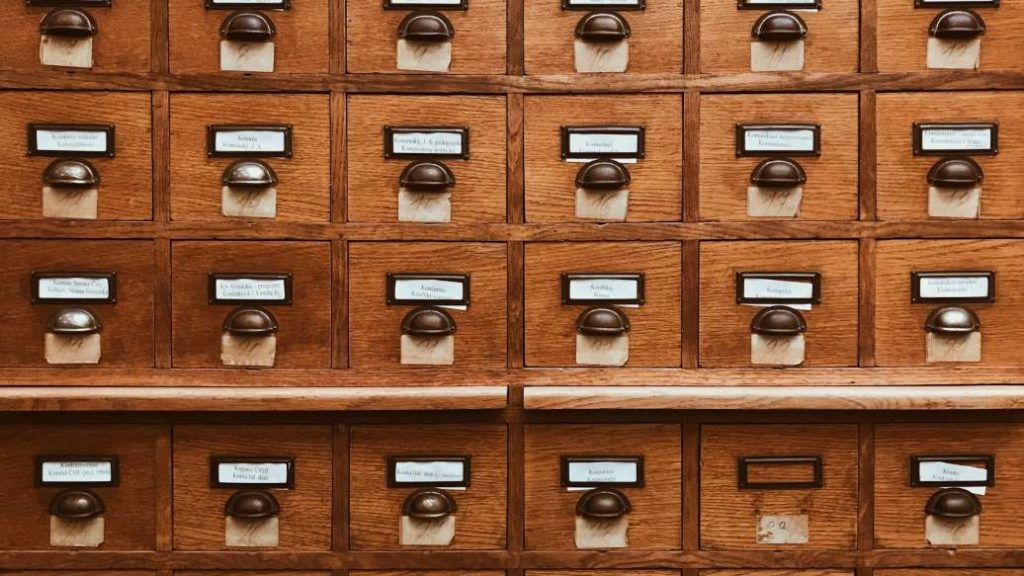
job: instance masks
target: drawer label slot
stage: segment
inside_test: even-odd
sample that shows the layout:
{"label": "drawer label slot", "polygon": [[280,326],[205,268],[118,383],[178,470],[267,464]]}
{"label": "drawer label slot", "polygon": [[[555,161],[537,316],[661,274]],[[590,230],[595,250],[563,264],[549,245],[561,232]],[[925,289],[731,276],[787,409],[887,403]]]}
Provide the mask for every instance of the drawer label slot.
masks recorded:
{"label": "drawer label slot", "polygon": [[604,9],[627,10],[645,10],[645,0],[562,0],[562,10],[583,10]]}
{"label": "drawer label slot", "polygon": [[207,153],[209,157],[292,157],[292,126],[288,125],[208,125],[207,130]]}
{"label": "drawer label slot", "polygon": [[626,163],[634,163],[645,156],[645,128],[641,126],[610,126],[574,127],[562,126],[561,131],[561,157],[568,161],[588,161],[600,158],[610,158]]}
{"label": "drawer label slot", "polygon": [[469,159],[469,129],[464,127],[399,127],[385,126],[384,149],[384,158],[389,159],[425,159],[434,158]]}
{"label": "drawer label slot", "polygon": [[1000,4],[1000,0],[914,0],[914,8],[954,8],[977,7],[998,7]]}
{"label": "drawer label slot", "polygon": [[387,273],[387,305],[413,305],[426,303],[438,305],[467,306],[470,301],[470,283],[468,274],[426,274],[404,273]]}
{"label": "drawer label slot", "polygon": [[611,304],[634,305],[638,306],[644,304],[644,275],[640,273],[563,273],[561,277],[562,283],[561,290],[563,304],[593,304],[600,303]]}
{"label": "drawer label slot", "polygon": [[116,274],[112,273],[37,272],[32,272],[31,277],[31,302],[36,303],[47,303],[60,304],[85,303],[112,304],[116,303]]}
{"label": "drawer label slot", "polygon": [[286,10],[290,9],[291,0],[205,0],[205,9],[226,9],[249,8],[258,8],[267,9]]}
{"label": "drawer label slot", "polygon": [[911,457],[911,486],[918,487],[983,487],[994,486],[995,480],[994,455],[916,455]]}
{"label": "drawer label slot", "polygon": [[47,124],[29,123],[28,128],[28,152],[30,156],[61,157],[71,154],[87,157],[115,157],[115,129],[114,125],[72,124]]}
{"label": "drawer label slot", "polygon": [[644,460],[642,456],[562,456],[561,461],[561,486],[568,488],[587,488],[599,486],[613,486],[640,487],[644,486],[644,471],[643,464]]}
{"label": "drawer label slot", "polygon": [[58,486],[117,486],[119,482],[119,474],[118,457],[111,456],[53,455],[53,456],[36,456],[36,485],[41,487]]}
{"label": "drawer label slot", "polygon": [[210,475],[210,486],[214,488],[232,488],[257,487],[285,489],[294,489],[294,464],[292,458],[280,457],[236,457],[214,456],[211,458]]}
{"label": "drawer label slot", "polygon": [[[819,456],[745,456],[738,459],[738,489],[771,490],[804,489],[814,489],[823,487],[823,459]],[[806,477],[794,479],[792,470],[797,468],[806,469]],[[778,471],[784,469],[791,471],[784,475],[772,476],[771,471]]]}
{"label": "drawer label slot", "polygon": [[421,7],[428,7],[437,10],[464,10],[468,9],[468,0],[384,0],[384,10],[403,10],[413,9]]}
{"label": "drawer label slot", "polygon": [[783,272],[779,273],[765,272],[737,272],[736,277],[736,296],[738,304],[772,305],[777,304],[804,305],[821,304],[821,274],[816,272]]}
{"label": "drawer label slot", "polygon": [[911,272],[911,303],[945,302],[976,303],[991,303],[995,301],[995,271],[973,271],[971,272]]}
{"label": "drawer label slot", "polygon": [[775,156],[779,155],[798,156],[820,156],[821,152],[820,139],[820,126],[816,124],[736,124],[736,156],[741,157]]}
{"label": "drawer label slot", "polygon": [[465,488],[469,486],[471,456],[463,456],[392,456],[388,458],[388,487],[438,487]]}
{"label": "drawer label slot", "polygon": [[913,123],[913,155],[943,155],[953,153],[959,153],[977,155],[996,155],[998,151],[998,124],[994,122],[980,123]]}
{"label": "drawer label slot", "polygon": [[822,0],[737,0],[737,7],[741,10],[791,9],[802,10],[820,10],[822,6]]}
{"label": "drawer label slot", "polygon": [[208,294],[209,304],[291,305],[292,301],[292,277],[291,273],[271,274],[245,274],[209,273]]}
{"label": "drawer label slot", "polygon": [[33,7],[81,7],[85,8],[92,7],[110,7],[112,4],[112,0],[26,0],[26,6]]}

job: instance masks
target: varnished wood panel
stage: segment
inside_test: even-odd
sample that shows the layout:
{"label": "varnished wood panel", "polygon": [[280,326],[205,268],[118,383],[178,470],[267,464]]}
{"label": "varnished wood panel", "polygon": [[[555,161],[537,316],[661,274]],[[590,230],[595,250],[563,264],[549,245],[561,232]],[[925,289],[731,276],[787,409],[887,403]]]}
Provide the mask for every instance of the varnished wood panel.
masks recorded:
{"label": "varnished wood panel", "polygon": [[180,550],[225,550],[233,548],[225,546],[225,502],[239,489],[210,487],[212,456],[250,458],[258,462],[260,457],[275,458],[292,458],[294,467],[294,488],[287,490],[268,490],[280,504],[278,550],[330,550],[332,523],[331,506],[332,484],[332,435],[330,425],[181,425],[175,427],[173,448],[174,516],[174,548]]}
{"label": "varnished wood panel", "polygon": [[741,272],[819,272],[821,276],[821,304],[801,313],[806,321],[806,358],[803,366],[856,366],[858,359],[858,262],[857,243],[850,241],[770,241],[766,242],[702,242],[701,247],[700,276],[700,365],[705,368],[751,367],[750,323],[759,307],[736,304],[736,273]]}
{"label": "varnished wood panel", "polygon": [[[877,569],[873,572],[877,576],[939,576],[945,571],[937,569],[915,568],[889,568],[885,569]],[[1019,576],[1024,573],[1024,570],[1016,568],[969,568],[956,570],[965,576]]]}
{"label": "varnished wood panel", "polygon": [[852,576],[854,572],[850,571],[823,569],[709,569],[700,571],[701,576]]}
{"label": "varnished wood panel", "polygon": [[327,221],[332,197],[330,181],[331,154],[329,101],[327,96],[318,94],[259,95],[243,94],[176,94],[171,96],[171,175],[170,179],[171,219],[178,221],[215,221],[235,223],[249,219],[222,216],[222,174],[237,158],[211,157],[207,156],[207,126],[219,124],[286,124],[292,126],[293,157],[289,158],[270,157],[263,159],[278,175],[276,221]]}
{"label": "varnished wood panel", "polygon": [[[856,549],[858,497],[858,445],[856,424],[808,425],[706,425],[701,427],[701,548],[707,550],[740,549],[765,550],[795,548],[822,549]],[[822,459],[823,487],[814,489],[738,489],[738,458],[766,456],[816,456]],[[806,544],[778,545],[757,543],[758,517],[763,515],[804,515],[808,517],[809,538]],[[806,466],[796,467],[778,465],[770,468],[752,466],[748,471],[751,481],[771,483],[802,481],[808,478]]]}
{"label": "varnished wood panel", "polygon": [[645,157],[634,164],[625,164],[630,176],[627,222],[681,221],[682,203],[682,99],[678,94],[659,95],[567,96],[527,96],[525,115],[525,185],[527,222],[562,222],[575,220],[575,178],[583,163],[564,161],[561,156],[560,128],[564,126],[593,126],[610,125],[643,126],[645,130]]}
{"label": "varnished wood panel", "polygon": [[455,514],[455,538],[450,546],[432,548],[437,551],[445,550],[502,549],[506,544],[507,427],[503,424],[459,424],[427,425],[359,425],[351,427],[350,472],[350,547],[355,550],[396,550],[404,548],[399,544],[399,528],[404,500],[412,492],[413,488],[388,488],[387,483],[387,460],[389,456],[470,456],[470,485],[464,490],[448,490],[458,506]]}
{"label": "varnished wood panel", "polygon": [[821,156],[793,158],[806,171],[807,181],[804,185],[799,220],[855,220],[858,213],[858,104],[856,94],[777,94],[773,95],[705,95],[701,97],[700,158],[700,219],[708,221],[772,220],[747,216],[747,190],[752,170],[765,157],[736,157],[736,124],[781,123],[820,124]]}
{"label": "varnished wood panel", "polygon": [[[525,576],[620,576],[622,571],[610,570],[528,570]],[[629,570],[629,572],[638,576],[679,576],[680,572],[672,570],[634,570]]]}
{"label": "varnished wood panel", "polygon": [[399,175],[412,160],[384,159],[384,127],[461,127],[469,129],[469,159],[442,159],[453,172],[456,184],[451,188],[452,222],[504,222],[506,210],[506,99],[502,96],[371,96],[358,95],[349,97],[347,110],[348,118],[347,146],[348,180],[347,192],[349,221],[397,222]]}
{"label": "varnished wood panel", "polygon": [[349,576],[505,576],[505,571],[485,570],[354,570],[349,572]]}
{"label": "varnished wood panel", "polygon": [[630,321],[628,367],[678,367],[681,363],[681,272],[682,252],[679,242],[655,243],[527,243],[525,259],[526,296],[525,300],[526,366],[575,366],[576,319],[588,307],[581,305],[563,305],[561,299],[561,274],[573,272],[644,273],[645,303],[637,308],[625,307],[621,309]]}

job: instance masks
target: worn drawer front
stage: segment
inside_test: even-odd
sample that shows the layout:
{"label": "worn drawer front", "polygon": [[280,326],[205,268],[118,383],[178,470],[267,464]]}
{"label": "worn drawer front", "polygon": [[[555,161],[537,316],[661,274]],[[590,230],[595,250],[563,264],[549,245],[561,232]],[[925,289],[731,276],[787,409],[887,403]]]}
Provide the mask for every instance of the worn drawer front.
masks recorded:
{"label": "worn drawer front", "polygon": [[487,570],[354,570],[349,572],[353,576],[503,576],[507,573],[503,571]]}
{"label": "worn drawer front", "polygon": [[[682,175],[682,103],[680,95],[545,96],[537,95],[526,97],[525,173],[526,185],[526,220],[532,222],[555,222],[596,220],[657,221],[677,221],[681,219]],[[628,176],[628,200],[624,203],[625,214],[603,214],[599,211],[581,213],[577,198],[578,181],[588,161],[619,159]],[[573,148],[574,158],[566,158],[563,129],[578,129],[586,139],[588,129],[597,134],[605,127],[637,130],[642,129],[642,156],[637,159],[636,148],[613,146],[613,153],[603,156],[593,148]],[[590,202],[595,203],[619,190],[596,189],[585,193],[598,196]],[[557,6],[557,2],[537,2],[532,4]],[[595,140],[596,147],[603,143]]]}
{"label": "worn drawer front", "polygon": [[[883,548],[925,548],[930,546],[981,547],[986,548],[1023,546],[1024,534],[1018,528],[1021,510],[1024,506],[1024,482],[1017,472],[1024,464],[1024,426],[1017,424],[986,424],[946,423],[942,424],[885,424],[877,426],[875,440],[875,546]],[[951,495],[965,505],[951,508],[950,489],[961,493]],[[962,513],[960,518],[947,517],[950,511]],[[975,506],[980,507],[980,514],[976,514]]]}
{"label": "worn drawer front", "polygon": [[[173,365],[180,368],[223,367],[231,360],[225,360],[224,340],[230,334],[226,328],[233,312],[245,310],[263,311],[271,317],[262,319],[276,326],[276,351],[272,365],[278,368],[325,368],[330,366],[332,300],[331,295],[332,280],[330,246],[324,242],[286,242],[179,241],[172,244],[172,285]],[[265,299],[247,299],[244,294],[254,291],[267,293]],[[223,281],[220,294],[212,287],[218,279]]]}
{"label": "worn drawer front", "polygon": [[[1018,168],[1024,160],[1024,92],[969,92],[965,93],[899,93],[879,95],[877,99],[877,153],[876,165],[879,218],[886,220],[923,220],[929,218],[977,218],[1014,219],[1024,217],[1024,194],[1017,182]],[[915,126],[933,124],[941,129],[976,124],[983,138],[978,140],[956,137],[959,129],[950,133],[954,136],[936,141],[951,150],[945,153],[918,149]],[[952,159],[962,160],[973,164],[979,178],[977,184],[963,183],[936,198],[929,188],[938,187],[935,180],[942,163]],[[991,140],[992,148],[983,149],[984,140]],[[998,10],[1017,8],[1005,3]],[[976,187],[979,196],[970,196],[969,192]]]}
{"label": "worn drawer front", "polygon": [[[1024,570],[1004,568],[969,568],[965,569],[961,568],[956,571],[965,576],[1020,576],[1024,574]],[[879,569],[875,572],[881,576],[939,576],[948,570],[936,569],[908,568],[906,569]]]}
{"label": "worn drawer front", "polygon": [[[444,346],[453,346],[453,359],[450,354],[447,361],[437,360],[437,364],[459,367],[500,368],[506,367],[507,263],[506,245],[499,243],[439,243],[354,242],[349,245],[348,270],[350,313],[350,349],[352,366],[359,368],[426,364],[429,360],[408,354],[408,336],[419,337],[418,332],[407,329],[417,311],[427,310],[434,315],[446,315],[453,331],[445,334],[426,334],[421,338],[434,342],[451,337]],[[458,291],[461,296],[448,292],[446,286]],[[397,298],[392,297],[397,287]],[[420,342],[428,347],[431,342]]]}
{"label": "worn drawer front", "polygon": [[154,308],[153,279],[155,275],[154,250],[152,241],[0,240],[0,250],[5,256],[5,264],[0,269],[0,300],[5,301],[7,324],[4,338],[0,340],[0,366],[19,367],[45,367],[49,365],[67,365],[109,367],[153,367]]}
{"label": "worn drawer front", "polygon": [[[347,0],[346,11],[347,67],[350,73],[375,73],[446,72],[457,74],[504,74],[506,70],[506,0],[465,0],[461,3],[448,0],[411,1],[407,0],[388,0],[384,2],[367,2],[360,0]],[[403,64],[400,68],[398,56],[402,30],[408,30],[410,24],[413,33],[404,35],[412,43],[451,51],[448,66],[417,68]],[[441,47],[442,41],[415,41],[417,30],[443,26],[437,17],[444,20],[443,28],[449,33],[448,45]],[[425,14],[432,21],[420,20]],[[436,63],[431,57],[422,59]]]}
{"label": "worn drawer front", "polygon": [[[581,20],[594,13],[617,15],[624,22],[618,27],[628,27],[628,63],[624,72],[639,74],[650,73],[681,73],[683,63],[683,2],[679,0],[652,0],[648,1],[626,0],[620,2],[546,0],[529,2],[525,4],[526,74],[572,74],[578,71],[575,55],[576,32],[581,25]],[[570,3],[572,8],[562,8]]]}
{"label": "worn drawer front", "polygon": [[[169,432],[165,427],[145,425],[102,425],[23,424],[0,426],[0,452],[4,453],[5,463],[0,484],[10,511],[0,519],[0,548],[34,550],[61,548],[80,550],[151,550],[155,547],[156,515],[159,505],[156,489],[157,446],[167,441]],[[51,516],[51,506],[66,499],[76,499],[75,492],[87,492],[91,507],[87,510],[84,506],[78,511],[99,512],[98,516],[75,520]],[[91,525],[79,531],[90,534],[83,540],[69,539],[66,534],[87,523]],[[97,522],[100,543],[95,539]],[[75,574],[71,572],[58,572],[54,574]]]}
{"label": "worn drawer front", "polygon": [[858,488],[858,445],[856,425],[707,425],[701,430],[701,547],[708,550],[798,548],[829,549],[852,549],[856,548]]}
{"label": "worn drawer front", "polygon": [[[271,72],[275,74],[324,73],[328,72],[330,27],[329,18],[329,0],[289,0],[287,9],[281,9],[279,0],[264,8],[250,1],[243,11],[261,16],[260,30],[273,29],[273,64]],[[175,74],[239,73],[222,71],[221,45],[222,31],[237,7],[208,9],[203,1],[181,0],[169,0],[170,52],[170,70]],[[249,42],[246,44],[263,44],[263,42]]]}
{"label": "worn drawer front", "polygon": [[[347,109],[348,215],[350,221],[389,222],[504,222],[506,205],[506,100],[504,96],[349,96]],[[431,169],[449,171],[449,185],[432,177]]]}
{"label": "worn drawer front", "polygon": [[[55,219],[148,220],[152,218],[151,99],[149,93],[109,92],[1,92],[0,97],[0,112],[5,120],[0,127],[0,169],[5,174],[0,183],[0,194],[6,199],[0,207],[0,219]],[[55,170],[69,160],[83,161],[91,168],[93,196],[83,189],[63,187],[59,179],[44,181],[50,166]],[[51,201],[44,203],[44,185],[53,188]],[[33,151],[29,141],[30,132],[37,137],[38,151]],[[74,141],[74,136],[85,136],[81,141]]]}
{"label": "worn drawer front", "polygon": [[[581,524],[594,522],[576,511],[592,493],[610,489],[619,493],[627,511],[622,517],[595,522],[623,539],[609,547],[635,549],[680,549],[681,431],[677,424],[582,424],[577,425],[527,425],[525,433],[525,465],[526,547],[530,550],[568,550],[603,547],[581,539]],[[599,475],[608,482],[587,484],[596,477],[588,474]],[[578,472],[567,469],[572,462],[581,465]],[[588,458],[598,464],[587,465]]]}
{"label": "worn drawer front", "polygon": [[[529,570],[525,572],[527,576],[619,576],[623,572],[615,570]],[[631,569],[628,573],[640,576],[679,576],[681,572],[670,570],[646,570],[648,569],[637,570]]]}
{"label": "worn drawer front", "polygon": [[[803,319],[804,361],[779,365],[826,366],[853,366],[857,364],[858,320],[858,254],[856,241],[793,241],[725,242],[701,242],[700,283],[700,366],[708,368],[754,366],[753,327],[769,305],[787,306],[785,312],[792,315],[793,305],[802,305],[812,299],[799,297],[790,304],[773,302],[768,296],[781,287],[787,293],[791,288],[785,284],[778,285],[773,281],[781,274],[797,274],[797,281],[805,285],[805,275],[821,275],[815,282],[819,287],[810,310],[797,308],[795,317]],[[742,304],[738,302],[738,283],[746,288],[749,302]],[[802,296],[799,290],[793,290],[793,295]]]}
{"label": "worn drawer front", "polygon": [[[127,2],[113,2],[108,6],[76,8],[93,20],[95,33],[91,38],[91,68],[86,61],[68,70],[90,70],[94,72],[127,72],[144,73],[150,71],[150,17],[151,11],[150,0],[131,0]],[[42,36],[40,29],[41,20],[59,8],[53,7],[26,6],[25,0],[10,0],[0,7],[0,23],[5,33],[4,59],[0,66],[4,69],[35,73],[61,69],[43,64],[40,54]]]}
{"label": "worn drawer front", "polygon": [[[1024,274],[1018,264],[1024,256],[1024,242],[1017,240],[889,240],[878,242],[875,263],[876,312],[875,320],[876,359],[879,366],[921,366],[929,364],[927,339],[935,332],[925,329],[932,314],[946,307],[960,308],[974,314],[980,324],[976,332],[980,334],[980,357],[975,359],[983,365],[1021,365],[1024,361],[1020,354],[1018,342],[1024,335],[1024,297],[1017,289],[1024,281]],[[974,301],[965,301],[952,297],[928,297],[916,303],[911,300],[915,293],[931,294],[926,283],[924,292],[914,290],[912,273],[942,273],[939,281],[969,282],[972,287],[945,293],[978,296]],[[990,282],[992,301],[987,301],[978,282]],[[974,272],[992,277],[970,279]]]}
{"label": "worn drawer front", "polygon": [[[246,219],[293,221],[326,221],[330,215],[330,123],[329,100],[326,95],[304,94],[278,95],[228,94],[176,94],[171,97],[171,210],[173,220],[235,221]],[[256,163],[277,178],[268,186],[249,184],[242,176],[254,174],[233,172],[240,162]]]}
{"label": "worn drawer front", "polygon": [[780,570],[756,569],[713,569],[709,570],[700,570],[701,576],[853,576],[854,572],[850,571],[819,569],[794,570],[786,569]]}
{"label": "worn drawer front", "polygon": [[[325,550],[330,549],[332,484],[332,431],[330,426],[276,425],[181,425],[174,429],[174,545],[177,550],[217,550],[232,549]],[[247,519],[244,514],[260,503],[267,517]]]}
{"label": "worn drawer front", "polygon": [[[701,97],[700,160],[700,216],[702,220],[762,220],[766,219],[837,220],[856,220],[858,213],[858,99],[855,94],[776,94],[772,95],[706,95]],[[731,4],[721,3],[734,10]]]}

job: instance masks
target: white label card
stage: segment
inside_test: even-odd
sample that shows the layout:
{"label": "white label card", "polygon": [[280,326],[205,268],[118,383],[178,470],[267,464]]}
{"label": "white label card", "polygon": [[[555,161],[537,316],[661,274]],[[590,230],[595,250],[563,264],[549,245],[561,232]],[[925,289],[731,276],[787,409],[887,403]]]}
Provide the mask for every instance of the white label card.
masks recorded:
{"label": "white label card", "polygon": [[395,279],[394,284],[395,300],[420,301],[458,301],[464,299],[464,283],[457,281],[424,278],[420,279]]}
{"label": "white label card", "polygon": [[959,151],[990,151],[993,147],[993,132],[991,128],[942,128],[933,127],[921,129],[920,144],[921,150],[926,152]]}
{"label": "white label card", "polygon": [[287,152],[286,139],[286,132],[278,130],[216,130],[214,137],[214,151],[218,153],[239,154],[282,154]]}
{"label": "white label card", "polygon": [[639,298],[638,281],[634,279],[608,278],[583,278],[581,279],[571,279],[569,286],[569,296],[571,300],[612,300],[616,301],[629,300],[635,300]]}
{"label": "white label card", "polygon": [[745,298],[754,299],[811,299],[813,295],[813,282],[805,282],[760,278],[744,278],[743,293]]}
{"label": "white label card", "polygon": [[[954,488],[959,484],[966,483],[985,482],[989,480],[988,471],[985,467],[981,467],[940,461],[924,461],[919,463],[918,468],[919,479],[923,482],[936,483],[942,483]],[[963,488],[977,495],[986,495],[986,486],[969,486]]]}
{"label": "white label card", "polygon": [[106,153],[108,149],[108,132],[104,130],[67,130],[35,129],[36,151],[41,152],[68,152],[91,153]]}
{"label": "white label card", "polygon": [[464,0],[389,0],[388,4],[391,6],[460,6]]}
{"label": "white label card", "polygon": [[263,463],[255,461],[251,462],[219,462],[217,468],[217,476],[218,482],[226,484],[247,484],[260,485],[264,484],[279,485],[286,485],[289,480],[289,464],[284,462],[275,462]]}
{"label": "white label card", "polygon": [[38,280],[38,289],[37,296],[39,300],[109,300],[111,296],[110,279],[105,277],[101,278],[87,277],[55,277],[47,278],[41,276]]}
{"label": "white label card", "polygon": [[816,130],[809,128],[804,129],[745,129],[743,133],[743,147],[745,152],[802,152],[811,153],[815,152],[816,138]]}
{"label": "white label card", "polygon": [[952,276],[936,277],[920,277],[920,297],[930,299],[987,298],[991,292],[990,277],[986,276],[970,276],[960,277]]}
{"label": "white label card", "polygon": [[228,5],[232,6],[239,5],[265,5],[278,6],[283,4],[283,0],[208,0],[208,4],[213,6],[222,5]]}
{"label": "white label card", "polygon": [[282,278],[265,279],[259,278],[216,278],[215,283],[215,296],[217,300],[232,301],[278,301],[283,302],[287,300],[286,279]]}
{"label": "white label card", "polygon": [[817,7],[817,0],[744,0],[744,4],[748,6],[760,5],[764,4],[773,6],[784,5],[798,7],[806,6],[807,7]]}
{"label": "white label card", "polygon": [[623,7],[642,7],[643,3],[642,0],[567,0],[566,5],[571,7],[582,6],[600,6]]}
{"label": "white label card", "polygon": [[466,481],[465,474],[465,462],[455,460],[433,460],[429,461],[417,460],[399,460],[394,463],[393,480],[395,484],[400,484],[461,483]]}
{"label": "white label card", "polygon": [[112,461],[44,461],[41,465],[41,475],[40,479],[42,483],[80,483],[84,484],[101,483],[111,483],[114,479],[114,466]]}
{"label": "white label card", "polygon": [[464,154],[463,145],[463,134],[455,132],[424,132],[393,132],[391,136],[393,154],[403,155],[428,155],[451,156]]}
{"label": "white label card", "polygon": [[639,479],[639,462],[609,460],[607,461],[595,460],[591,461],[568,461],[567,481],[573,484],[585,484],[589,483],[602,484],[636,484]]}
{"label": "white label card", "polygon": [[620,155],[628,156],[639,154],[639,134],[620,134],[575,132],[569,134],[568,150],[571,154],[580,155],[589,155],[595,157],[616,157]]}

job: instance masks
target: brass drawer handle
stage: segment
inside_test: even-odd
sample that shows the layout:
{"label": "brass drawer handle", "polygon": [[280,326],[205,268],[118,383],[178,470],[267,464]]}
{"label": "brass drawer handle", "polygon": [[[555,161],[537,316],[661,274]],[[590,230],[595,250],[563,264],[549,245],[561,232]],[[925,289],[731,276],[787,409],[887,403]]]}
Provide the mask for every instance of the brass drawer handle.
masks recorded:
{"label": "brass drawer handle", "polygon": [[984,178],[982,169],[978,163],[969,158],[943,158],[936,162],[929,171],[927,177],[929,183],[936,186],[948,188],[971,188],[982,182]]}
{"label": "brass drawer handle", "polygon": [[43,174],[43,182],[52,188],[93,188],[99,185],[100,178],[99,173],[93,165],[85,160],[71,159],[57,159],[48,165]]}
{"label": "brass drawer handle", "polygon": [[280,507],[276,498],[270,492],[255,490],[242,490],[234,493],[225,504],[225,514],[234,518],[255,520],[268,518],[278,515],[280,511]]}
{"label": "brass drawer handle", "polygon": [[101,325],[98,319],[91,311],[81,308],[67,308],[59,311],[53,316],[49,320],[47,328],[50,333],[64,335],[84,335],[96,333],[101,330]]}
{"label": "brass drawer handle", "polygon": [[442,162],[431,160],[411,162],[400,174],[399,183],[401,187],[423,192],[442,192],[455,184],[455,177],[451,170]]}
{"label": "brass drawer handle", "polygon": [[51,515],[70,520],[81,520],[95,517],[105,512],[105,505],[98,495],[88,490],[66,490],[57,494],[51,501],[49,511]]}
{"label": "brass drawer handle", "polygon": [[580,19],[575,29],[575,37],[588,42],[614,42],[628,38],[631,33],[630,25],[622,16],[613,12],[591,12]]}
{"label": "brass drawer handle", "polygon": [[455,31],[453,26],[448,18],[438,12],[411,12],[400,22],[398,30],[398,37],[402,39],[423,42],[442,42],[449,41],[454,37]]}
{"label": "brass drawer handle", "polygon": [[756,165],[750,176],[751,183],[756,186],[774,188],[790,188],[802,185],[806,182],[806,174],[800,164],[794,160],[786,158],[769,158],[762,161]]}
{"label": "brass drawer handle", "polygon": [[456,332],[456,325],[454,320],[448,312],[440,308],[432,306],[422,306],[414,309],[405,315],[401,324],[401,333],[414,336],[440,336],[451,335]]}
{"label": "brass drawer handle", "polygon": [[278,179],[273,169],[264,161],[253,159],[237,160],[227,167],[222,176],[222,184],[226,186],[246,188],[265,188],[277,185]]}
{"label": "brass drawer handle", "polygon": [[631,178],[627,168],[619,162],[611,159],[596,159],[583,165],[578,172],[575,181],[577,187],[589,190],[610,190],[619,189],[630,184]]}
{"label": "brass drawer handle", "polygon": [[770,336],[794,336],[806,331],[806,323],[801,313],[793,308],[779,305],[762,308],[753,318],[750,327],[751,333]]}
{"label": "brass drawer handle", "polygon": [[760,41],[777,42],[790,42],[804,39],[808,31],[806,24],[801,17],[792,12],[781,10],[766,13],[756,20],[752,29],[752,36]]}
{"label": "brass drawer handle", "polygon": [[972,493],[962,488],[945,488],[935,493],[928,501],[926,505],[926,514],[950,518],[969,518],[981,513],[981,503],[979,498]]}
{"label": "brass drawer handle", "polygon": [[580,498],[576,507],[576,513],[586,518],[597,519],[610,519],[619,518],[631,512],[631,504],[627,496],[619,490],[612,488],[597,488],[585,492]]}
{"label": "brass drawer handle", "polygon": [[237,336],[266,336],[272,334],[278,330],[278,324],[274,316],[268,311],[261,308],[237,308],[230,313],[225,320],[223,327],[224,331]]}
{"label": "brass drawer handle", "polygon": [[422,488],[413,492],[405,499],[402,509],[403,515],[422,520],[440,519],[449,516],[457,511],[457,505],[454,499],[448,491],[438,488]]}
{"label": "brass drawer handle", "polygon": [[82,10],[68,8],[53,10],[42,19],[39,28],[41,34],[46,35],[83,38],[96,35],[98,30],[95,20],[90,14]]}
{"label": "brass drawer handle", "polygon": [[222,24],[220,31],[221,36],[227,40],[245,42],[268,42],[276,35],[276,28],[272,20],[261,12],[240,10],[232,13],[227,16]]}
{"label": "brass drawer handle", "polygon": [[974,311],[966,307],[949,306],[938,308],[932,311],[926,319],[925,327],[928,332],[951,335],[966,334],[979,330],[981,325],[980,320]]}
{"label": "brass drawer handle", "polygon": [[631,329],[628,318],[622,311],[615,307],[594,306],[585,310],[577,317],[576,329],[579,334],[595,336],[615,336],[623,334]]}
{"label": "brass drawer handle", "polygon": [[929,35],[940,39],[963,40],[972,39],[984,34],[986,30],[986,26],[981,16],[972,10],[968,9],[948,9],[938,14],[932,21],[929,27]]}

